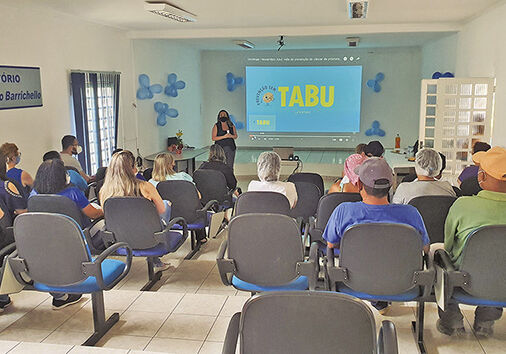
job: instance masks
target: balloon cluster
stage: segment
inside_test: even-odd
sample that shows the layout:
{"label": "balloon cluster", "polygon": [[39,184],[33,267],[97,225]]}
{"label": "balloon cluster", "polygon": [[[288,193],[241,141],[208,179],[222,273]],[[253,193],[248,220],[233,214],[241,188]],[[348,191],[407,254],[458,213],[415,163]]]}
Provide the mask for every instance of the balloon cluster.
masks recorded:
{"label": "balloon cluster", "polygon": [[138,79],[140,87],[137,91],[136,96],[138,99],[142,100],[149,99],[153,98],[155,93],[156,94],[161,93],[163,89],[161,85],[157,84],[153,85],[150,85],[150,80],[147,74],[141,74]]}
{"label": "balloon cluster", "polygon": [[372,127],[365,132],[365,135],[368,136],[376,135],[382,137],[386,134],[384,130],[380,129],[380,125],[379,121],[376,120],[372,122]]}
{"label": "balloon cluster", "polygon": [[160,102],[156,102],[154,105],[154,109],[157,114],[158,112],[157,120],[157,124],[160,126],[164,126],[167,122],[167,116],[171,118],[175,118],[179,115],[177,110],[173,108],[169,108],[168,104]]}
{"label": "balloon cluster", "polygon": [[233,115],[229,115],[230,119],[238,131],[244,129],[244,123],[241,121],[237,121]]}
{"label": "balloon cluster", "polygon": [[367,86],[372,89],[377,93],[381,91],[381,89],[380,82],[384,80],[385,75],[381,72],[377,74],[376,75],[375,79],[368,80],[367,82]]}
{"label": "balloon cluster", "polygon": [[243,84],[244,81],[242,77],[236,77],[230,72],[226,74],[227,88],[227,90],[231,92],[235,90],[236,86]]}
{"label": "balloon cluster", "polygon": [[178,90],[184,89],[186,85],[184,81],[178,81],[177,79],[177,75],[174,73],[172,73],[168,75],[168,84],[165,88],[164,92],[167,96],[172,97],[177,97],[178,95]]}
{"label": "balloon cluster", "polygon": [[453,78],[454,76],[454,74],[450,72],[440,73],[442,72],[436,72],[432,74],[432,79],[447,78]]}

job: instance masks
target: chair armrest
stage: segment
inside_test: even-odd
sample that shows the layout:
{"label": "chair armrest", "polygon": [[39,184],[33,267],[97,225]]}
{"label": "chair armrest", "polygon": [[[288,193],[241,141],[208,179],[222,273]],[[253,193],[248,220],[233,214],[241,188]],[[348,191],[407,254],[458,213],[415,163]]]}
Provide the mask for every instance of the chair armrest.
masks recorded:
{"label": "chair armrest", "polygon": [[298,262],[297,261],[296,266],[297,274],[299,275],[308,276],[309,290],[315,290],[318,277],[319,270],[319,266],[318,247],[317,243],[313,243],[311,246],[308,261]]}
{"label": "chair armrest", "polygon": [[235,262],[231,259],[225,259],[225,254],[228,244],[228,239],[225,239],[220,246],[217,256],[217,264],[221,279],[224,285],[229,286],[231,285],[231,278],[230,274],[232,274],[236,271]]}
{"label": "chair armrest", "polygon": [[0,250],[0,259],[1,259],[6,256],[7,256],[16,250],[16,244],[13,242],[4,247]]}
{"label": "chair armrest", "polygon": [[309,236],[309,232],[310,226],[308,222],[305,226],[303,236],[303,247],[305,248],[308,242]]}
{"label": "chair armrest", "polygon": [[235,354],[236,352],[237,343],[239,334],[239,330],[240,320],[241,313],[235,313],[232,317],[229,323],[226,334],[225,340],[223,344],[222,354]]}
{"label": "chair armrest", "polygon": [[309,228],[312,229],[316,228],[316,218],[314,216],[310,216],[309,219]]}
{"label": "chair armrest", "polygon": [[346,268],[336,267],[334,257],[334,252],[332,248],[327,247],[327,257],[326,267],[327,273],[330,283],[330,287],[332,291],[336,291],[336,282],[343,282],[348,280],[348,273]]}
{"label": "chair armrest", "polygon": [[[117,284],[127,275],[130,270],[132,261],[132,251],[128,244],[124,242],[120,242],[112,245],[105,250],[98,256],[97,256],[93,262],[83,262],[82,265],[83,274],[89,276],[94,276],[100,289],[105,290],[110,290]],[[126,248],[127,252],[126,266],[122,273],[111,284],[107,285],[104,283],[102,270],[101,266],[102,262],[112,254],[119,248]]]}
{"label": "chair armrest", "polygon": [[175,224],[179,224],[183,227],[183,231],[185,235],[188,232],[186,220],[182,217],[174,217],[176,218],[172,218],[169,223],[162,232],[168,231],[172,229]]}
{"label": "chair armrest", "polygon": [[398,344],[396,330],[394,323],[388,320],[384,320],[380,329],[378,340],[378,352],[381,354],[398,354]]}
{"label": "chair armrest", "polygon": [[432,267],[426,270],[415,271],[414,273],[413,282],[414,284],[422,287],[423,288],[423,292],[422,297],[426,298],[430,296],[432,291],[432,288],[434,284],[435,280],[435,269]]}
{"label": "chair armrest", "polygon": [[7,261],[8,261],[15,278],[20,284],[33,285],[33,281],[24,279],[21,273],[23,273],[27,274],[28,270],[24,259],[19,257],[18,255],[18,251],[14,250],[8,257]]}
{"label": "chair armrest", "polygon": [[211,200],[207,202],[201,209],[197,210],[197,212],[206,212],[210,210],[211,208],[212,207],[219,204],[217,200]]}
{"label": "chair armrest", "polygon": [[446,270],[451,271],[456,271],[456,269],[453,263],[450,258],[449,254],[444,250],[442,249],[437,249],[434,255],[434,264],[435,264],[441,267]]}
{"label": "chair armrest", "polygon": [[[440,249],[435,252],[434,259],[434,265],[436,273],[436,279],[435,288],[436,297],[443,298],[445,305],[453,295],[454,288],[459,287],[465,288],[469,287],[471,279],[468,273],[458,270],[451,260],[449,254],[444,250]],[[440,307],[441,304],[437,303]]]}

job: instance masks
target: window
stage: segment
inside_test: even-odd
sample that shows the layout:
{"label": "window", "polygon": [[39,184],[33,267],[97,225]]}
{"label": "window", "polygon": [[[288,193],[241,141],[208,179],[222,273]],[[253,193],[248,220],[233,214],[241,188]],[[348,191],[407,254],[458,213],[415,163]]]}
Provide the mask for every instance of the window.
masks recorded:
{"label": "window", "polygon": [[119,88],[119,73],[85,72],[71,72],[72,88],[72,96],[74,104],[74,113],[77,139],[83,146],[83,153],[78,156],[81,164],[88,174],[94,175],[99,167],[108,165],[112,152],[116,148],[117,139]]}

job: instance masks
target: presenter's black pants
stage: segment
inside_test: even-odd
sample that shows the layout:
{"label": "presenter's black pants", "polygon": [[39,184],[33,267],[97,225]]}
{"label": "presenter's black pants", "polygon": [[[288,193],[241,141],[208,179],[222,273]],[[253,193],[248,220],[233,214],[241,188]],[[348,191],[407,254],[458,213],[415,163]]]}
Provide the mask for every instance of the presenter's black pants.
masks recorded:
{"label": "presenter's black pants", "polygon": [[226,164],[232,168],[232,171],[234,168],[234,163],[236,150],[233,148],[229,146],[224,146],[223,148],[225,153],[226,159]]}

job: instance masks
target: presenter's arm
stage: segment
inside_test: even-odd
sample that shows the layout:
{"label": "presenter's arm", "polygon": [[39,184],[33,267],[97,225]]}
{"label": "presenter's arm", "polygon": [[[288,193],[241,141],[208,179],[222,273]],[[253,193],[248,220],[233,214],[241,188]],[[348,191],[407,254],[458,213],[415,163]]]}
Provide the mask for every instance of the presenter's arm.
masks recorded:
{"label": "presenter's arm", "polygon": [[214,125],[212,131],[212,141],[217,141],[233,137],[229,134],[226,134],[222,136],[217,136],[217,129],[216,125]]}
{"label": "presenter's arm", "polygon": [[228,136],[234,139],[237,139],[238,135],[237,134],[237,129],[233,123],[232,123],[234,134],[227,134],[231,136]]}

